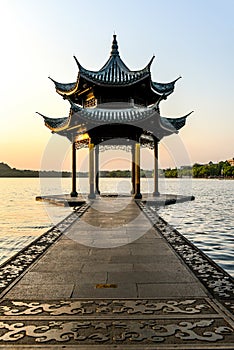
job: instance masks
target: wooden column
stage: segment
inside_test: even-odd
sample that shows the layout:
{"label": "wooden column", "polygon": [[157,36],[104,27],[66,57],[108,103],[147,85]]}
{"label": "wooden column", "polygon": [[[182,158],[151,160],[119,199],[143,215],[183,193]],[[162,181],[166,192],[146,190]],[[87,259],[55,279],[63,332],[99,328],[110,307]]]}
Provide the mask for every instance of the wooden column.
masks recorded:
{"label": "wooden column", "polygon": [[72,192],[70,194],[71,197],[77,197],[78,195],[77,191],[76,190],[76,145],[74,141],[72,144]]}
{"label": "wooden column", "polygon": [[96,194],[100,194],[99,185],[99,145],[96,145],[95,148],[95,192]]}
{"label": "wooden column", "polygon": [[135,146],[135,194],[134,198],[137,199],[141,199],[142,197],[141,193],[140,192],[140,143],[136,143]]}
{"label": "wooden column", "polygon": [[135,144],[133,144],[132,147],[132,174],[131,172],[132,180],[132,189],[131,193],[134,194],[135,194],[135,180],[136,182],[135,177]]}
{"label": "wooden column", "polygon": [[88,196],[88,198],[92,199],[96,197],[95,195],[94,188],[94,145],[90,140],[89,147],[89,178],[90,192]]}
{"label": "wooden column", "polygon": [[158,142],[155,138],[154,143],[154,189],[153,196],[158,196],[160,195],[159,190],[159,185],[158,166]]}

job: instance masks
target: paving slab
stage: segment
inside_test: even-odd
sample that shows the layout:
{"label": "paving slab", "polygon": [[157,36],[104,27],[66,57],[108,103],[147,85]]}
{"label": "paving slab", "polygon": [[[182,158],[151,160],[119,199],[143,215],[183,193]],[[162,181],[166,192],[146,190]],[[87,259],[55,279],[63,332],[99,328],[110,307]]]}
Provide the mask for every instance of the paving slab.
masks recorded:
{"label": "paving slab", "polygon": [[[121,255],[111,255],[110,258],[110,262],[114,262],[118,263],[118,262],[122,263],[126,262],[131,263],[133,263],[134,265],[133,269],[135,269],[135,264],[143,264],[145,263],[149,264],[156,263],[158,267],[159,266],[161,266],[164,262],[163,266],[167,266],[171,267],[170,265],[176,264],[176,263],[180,265],[181,267],[181,262],[178,262],[178,257],[174,256],[170,256],[170,261],[168,261],[168,257],[169,256],[160,254],[156,255],[140,255],[134,254],[129,253],[128,255],[123,254]],[[112,253],[115,254],[115,253],[116,252]]]}
{"label": "paving slab", "polygon": [[63,272],[65,273],[71,271],[81,271],[83,264],[80,260],[81,259],[67,259],[65,264],[65,260],[60,260],[57,264],[56,260],[51,260],[43,261],[39,264],[34,265],[30,271],[39,272],[42,274],[45,273],[50,272],[48,271],[55,273]]}
{"label": "paving slab", "polygon": [[110,298],[123,298],[137,298],[138,294],[137,290],[137,286],[135,282],[133,283],[125,283],[125,281],[118,283],[114,283],[109,286],[107,285],[109,284],[104,284],[103,286],[97,287],[100,283],[96,284],[97,283],[84,283],[75,285],[74,290],[72,294],[72,298],[85,298],[89,295],[89,298],[99,298],[97,299]]}
{"label": "paving slab", "polygon": [[165,298],[172,297],[181,297],[182,295],[186,298],[192,298],[203,297],[207,296],[206,291],[202,289],[199,283],[189,282],[184,282],[186,283],[175,281],[174,283],[166,282],[162,283],[158,282],[159,283],[138,283],[138,294],[139,298],[150,298],[154,297],[157,298],[162,297],[162,294]]}
{"label": "paving slab", "polygon": [[114,263],[100,262],[100,261],[93,264],[93,262],[85,263],[82,269],[82,272],[94,272],[107,271],[105,272],[114,271],[133,271],[133,264],[131,263],[123,263],[125,264],[117,263],[119,264]]}
{"label": "paving slab", "polygon": [[79,271],[73,270],[74,271],[46,272],[41,274],[41,271],[35,272],[28,272],[23,280],[18,282],[17,287],[23,284],[32,285],[37,284],[35,285],[43,284],[51,284],[51,281],[56,284],[68,285],[70,281],[77,281],[80,283],[105,283],[107,280],[107,272],[87,272],[83,273]]}
{"label": "paving slab", "polygon": [[18,299],[25,300],[23,299],[33,300],[44,299],[42,300],[53,299],[57,299],[70,298],[74,289],[74,284],[69,283],[69,284],[60,283],[56,283],[56,282],[52,280],[49,282],[38,283],[29,284],[22,282],[18,284],[13,288],[10,291],[7,296],[7,298],[14,299]]}

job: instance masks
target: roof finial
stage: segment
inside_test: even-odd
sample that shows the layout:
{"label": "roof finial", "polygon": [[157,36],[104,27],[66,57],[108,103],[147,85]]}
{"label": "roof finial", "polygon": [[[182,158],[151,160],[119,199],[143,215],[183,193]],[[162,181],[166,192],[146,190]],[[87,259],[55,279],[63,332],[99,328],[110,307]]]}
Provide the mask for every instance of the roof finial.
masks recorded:
{"label": "roof finial", "polygon": [[112,47],[111,52],[111,56],[119,55],[118,48],[118,44],[116,38],[116,34],[114,34],[113,37]]}

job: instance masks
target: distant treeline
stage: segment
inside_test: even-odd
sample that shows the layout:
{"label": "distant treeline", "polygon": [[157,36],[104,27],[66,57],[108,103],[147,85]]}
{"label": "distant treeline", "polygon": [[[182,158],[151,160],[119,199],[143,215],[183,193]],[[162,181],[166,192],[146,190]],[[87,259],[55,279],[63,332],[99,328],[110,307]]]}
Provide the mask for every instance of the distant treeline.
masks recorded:
{"label": "distant treeline", "polygon": [[234,178],[234,166],[230,165],[231,164],[227,161],[221,161],[218,163],[209,162],[208,164],[200,164],[196,163],[191,167],[188,166],[182,167],[178,169],[176,168],[172,169],[170,168],[163,170],[164,176],[168,178],[186,177],[203,178]]}
{"label": "distant treeline", "polygon": [[[131,177],[131,171],[129,170],[114,170],[110,171],[100,171],[100,177],[117,177],[124,178]],[[150,178],[148,177],[153,177],[153,170],[145,170],[141,169],[140,174],[141,172],[141,177],[145,177]]]}
{"label": "distant treeline", "polygon": [[[0,163],[0,177],[71,177],[71,172],[65,171],[60,172],[58,171],[46,171],[26,170],[20,170],[15,168],[11,168],[8,164],[2,163]],[[102,170],[101,172],[100,170],[100,177],[123,177],[121,178],[131,177],[131,173],[130,170],[120,170],[106,171]],[[141,170],[141,177],[152,177],[153,175],[153,171],[151,170]],[[77,172],[77,176],[80,177],[88,177],[88,172]]]}
{"label": "distant treeline", "polygon": [[[175,168],[159,169],[159,177],[174,178],[183,177],[206,178],[234,178],[234,166],[231,166],[228,161],[222,161],[218,163],[209,162],[208,164],[199,164],[197,163],[192,166],[184,166],[180,168]],[[25,170],[21,170],[14,168],[12,168],[8,165],[4,163],[0,163],[0,177],[71,177],[71,172],[65,171],[60,172],[58,171],[47,171]],[[122,178],[131,177],[131,170],[114,170],[110,171],[100,170],[100,177],[107,177],[111,178],[115,177]],[[154,175],[153,170],[145,170],[141,169],[141,177],[151,178]],[[78,172],[77,175],[79,177],[88,177],[88,172]]]}
{"label": "distant treeline", "polygon": [[[54,171],[44,171],[40,172],[35,170],[20,170],[15,168],[11,168],[8,164],[2,163],[0,163],[0,177],[37,177],[41,176],[48,177],[56,177],[61,176],[61,173]],[[63,172],[63,176],[65,177],[69,177],[71,176],[69,172]]]}

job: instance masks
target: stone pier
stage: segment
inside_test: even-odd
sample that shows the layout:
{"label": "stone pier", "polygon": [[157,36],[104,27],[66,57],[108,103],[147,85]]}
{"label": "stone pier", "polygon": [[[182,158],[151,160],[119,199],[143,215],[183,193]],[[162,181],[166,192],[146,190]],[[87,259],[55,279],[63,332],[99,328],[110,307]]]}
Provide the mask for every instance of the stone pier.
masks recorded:
{"label": "stone pier", "polygon": [[142,201],[134,201],[131,197],[119,198],[99,197],[88,204],[84,204],[56,227],[45,234],[0,268],[1,299],[0,304],[0,348],[5,349],[141,349],[233,349],[234,339],[233,329],[234,289],[234,280],[198,249],[189,242],[177,231],[160,218],[154,210]]}

